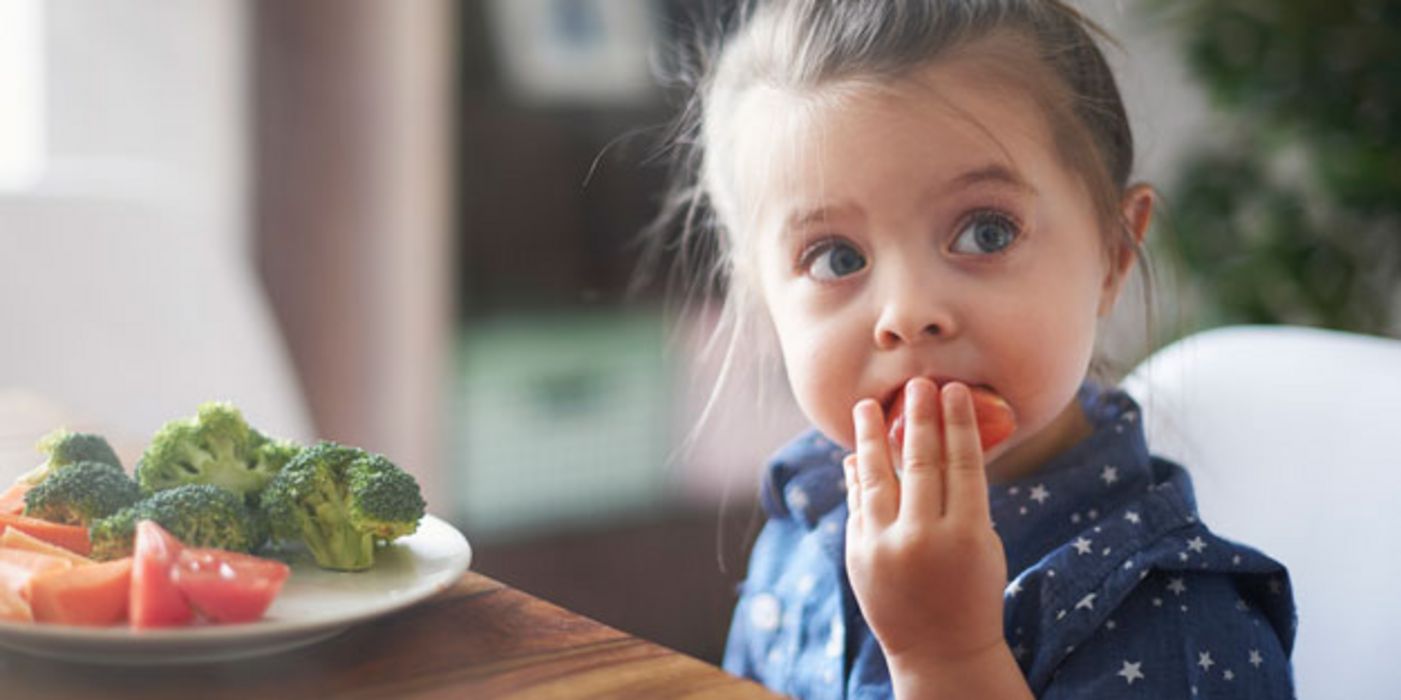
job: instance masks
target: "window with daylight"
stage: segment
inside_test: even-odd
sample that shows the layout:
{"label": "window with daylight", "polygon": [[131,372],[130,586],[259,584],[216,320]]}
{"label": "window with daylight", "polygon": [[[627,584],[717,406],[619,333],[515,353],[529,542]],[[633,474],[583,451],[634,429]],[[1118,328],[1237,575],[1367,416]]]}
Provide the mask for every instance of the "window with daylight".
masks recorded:
{"label": "window with daylight", "polygon": [[44,154],[44,81],[42,0],[0,0],[0,77],[0,105],[6,105],[0,112],[0,190],[23,190],[33,185],[38,179]]}

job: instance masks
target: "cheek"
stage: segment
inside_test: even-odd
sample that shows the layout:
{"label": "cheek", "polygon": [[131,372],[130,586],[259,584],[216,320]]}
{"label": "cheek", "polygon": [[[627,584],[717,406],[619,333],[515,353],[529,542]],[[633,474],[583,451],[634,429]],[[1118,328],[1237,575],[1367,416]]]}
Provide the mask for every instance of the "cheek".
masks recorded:
{"label": "cheek", "polygon": [[1017,310],[1015,318],[1006,319],[1008,324],[1019,331],[1005,335],[1015,342],[1001,344],[999,365],[1006,373],[998,384],[1012,394],[1006,397],[1018,412],[1019,422],[1031,432],[1049,423],[1074,397],[1085,376],[1093,351],[1097,332],[1094,296],[1078,292],[1056,300],[1047,299],[1048,304],[1026,305]]}
{"label": "cheek", "polygon": [[850,334],[841,332],[842,325],[838,319],[789,314],[780,314],[786,322],[775,324],[789,381],[794,397],[805,416],[826,436],[849,448],[852,443],[851,409],[861,397],[853,395],[865,361],[860,348],[854,346]]}

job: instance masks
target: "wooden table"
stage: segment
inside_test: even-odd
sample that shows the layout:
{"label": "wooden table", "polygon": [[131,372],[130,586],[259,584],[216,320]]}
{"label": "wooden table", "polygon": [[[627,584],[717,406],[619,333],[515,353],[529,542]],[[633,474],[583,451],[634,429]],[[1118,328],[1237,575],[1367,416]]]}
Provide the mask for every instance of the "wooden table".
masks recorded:
{"label": "wooden table", "polygon": [[[731,676],[713,666],[611,628],[469,571],[451,589],[407,610],[354,627],[328,640],[290,652],[237,661],[147,668],[116,667],[51,661],[0,648],[0,696],[9,700],[121,698],[213,700],[217,698],[563,698],[770,698],[777,697],[755,684]],[[39,414],[51,407],[28,395],[0,391],[0,459],[34,460],[32,445]]]}

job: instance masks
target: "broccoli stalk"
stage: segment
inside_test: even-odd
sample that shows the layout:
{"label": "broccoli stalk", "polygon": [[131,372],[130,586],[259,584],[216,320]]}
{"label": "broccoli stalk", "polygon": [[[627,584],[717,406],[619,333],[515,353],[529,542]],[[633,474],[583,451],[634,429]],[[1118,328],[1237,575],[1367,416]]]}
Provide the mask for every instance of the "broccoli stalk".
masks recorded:
{"label": "broccoli stalk", "polygon": [[262,493],[261,502],[274,540],[304,543],[321,568],[356,572],[373,566],[376,545],[414,532],[424,514],[425,504],[415,479],[382,456],[330,442],[322,442],[299,453],[275,476]]}
{"label": "broccoli stalk", "polygon": [[144,492],[151,493],[187,484],[211,484],[243,496],[251,504],[256,503],[257,494],[300,448],[294,443],[270,439],[249,426],[237,408],[228,403],[210,402],[200,405],[194,418],[174,420],[163,426],[152,439],[136,468],[136,478]]}
{"label": "broccoli stalk", "polygon": [[42,437],[36,445],[36,450],[47,456],[45,461],[34,469],[19,477],[18,481],[33,486],[38,484],[60,470],[70,465],[82,462],[92,462],[109,464],[121,470],[122,466],[118,457],[104,438],[98,435],[72,432],[65,428],[59,428]]}

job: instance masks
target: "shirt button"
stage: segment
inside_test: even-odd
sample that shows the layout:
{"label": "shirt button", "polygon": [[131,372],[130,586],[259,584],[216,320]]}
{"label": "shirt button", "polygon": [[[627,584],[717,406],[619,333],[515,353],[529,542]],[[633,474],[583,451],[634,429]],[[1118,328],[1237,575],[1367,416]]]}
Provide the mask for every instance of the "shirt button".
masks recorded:
{"label": "shirt button", "polygon": [[750,610],[750,622],[756,630],[764,632],[772,632],[779,627],[781,616],[781,607],[778,599],[774,595],[767,593],[756,594],[749,604]]}

